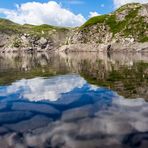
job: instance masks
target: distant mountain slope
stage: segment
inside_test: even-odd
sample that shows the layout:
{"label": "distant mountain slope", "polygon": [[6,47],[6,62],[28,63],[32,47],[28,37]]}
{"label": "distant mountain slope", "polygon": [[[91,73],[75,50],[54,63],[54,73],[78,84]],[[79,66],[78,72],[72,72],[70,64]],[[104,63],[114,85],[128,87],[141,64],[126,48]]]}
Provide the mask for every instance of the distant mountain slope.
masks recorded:
{"label": "distant mountain slope", "polygon": [[68,28],[61,27],[57,27],[49,25],[44,24],[39,26],[29,25],[30,24],[21,25],[14,23],[9,20],[5,19],[0,19],[0,51],[3,52],[7,52],[22,50],[26,51],[31,50],[44,51],[48,51],[53,50],[65,43],[65,38],[69,32],[70,29]]}
{"label": "distant mountain slope", "polygon": [[[148,5],[134,4],[129,4],[125,5],[120,8],[113,13],[106,15],[105,15],[94,17],[89,20],[81,27],[80,26],[80,30],[85,32],[86,30],[90,29],[91,32],[91,28],[88,28],[97,25],[99,25],[103,27],[102,29],[105,30],[107,30],[112,33],[112,37],[117,37],[121,36],[133,38],[137,41],[142,42],[148,41]],[[99,32],[100,27],[97,27],[96,30],[97,31]]]}
{"label": "distant mountain slope", "polygon": [[[139,48],[143,47],[142,49],[148,47],[147,43],[148,41],[148,4],[145,4],[133,3],[131,4],[127,4],[119,8],[119,9],[112,13],[105,15],[97,16],[90,19],[83,25],[74,32],[73,36],[69,39],[70,44],[81,44],[83,48],[85,48],[84,44],[89,44],[86,48],[87,50],[90,44],[94,45],[94,49],[96,47],[101,48],[105,46],[106,45],[109,50],[112,44],[112,48],[114,43],[117,48],[121,48],[119,45],[123,44],[122,46],[122,47],[127,48],[123,46],[123,45],[127,45],[128,46],[132,44],[134,45],[131,47],[133,48],[137,46],[133,43],[140,43],[140,47]],[[73,45],[73,48],[77,48],[77,46]],[[78,45],[79,48],[81,46],[79,45]]]}

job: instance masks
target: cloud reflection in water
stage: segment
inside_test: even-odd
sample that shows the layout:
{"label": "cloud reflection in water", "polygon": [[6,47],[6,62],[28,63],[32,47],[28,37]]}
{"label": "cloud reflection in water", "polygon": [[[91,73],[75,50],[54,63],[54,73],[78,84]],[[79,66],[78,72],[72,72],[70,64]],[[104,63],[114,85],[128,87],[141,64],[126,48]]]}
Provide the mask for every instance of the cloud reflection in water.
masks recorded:
{"label": "cloud reflection in water", "polygon": [[[11,112],[6,110],[8,104],[4,104],[0,109],[6,113],[0,112],[0,124],[2,125],[0,128],[0,133],[4,133],[0,137],[0,145],[3,147],[20,147],[24,148],[29,147],[35,147],[44,148],[49,147],[56,148],[54,147],[67,148],[93,148],[98,147],[102,148],[123,147],[127,148],[144,147],[148,147],[148,103],[142,99],[126,99],[118,95],[114,92],[105,88],[100,88],[89,84],[81,77],[77,75],[67,75],[63,76],[59,76],[48,79],[38,78],[27,80],[21,80],[16,82],[9,86],[0,87],[0,98],[2,97],[7,103],[7,96],[15,94],[20,98],[29,99],[22,102],[12,100],[10,107]],[[40,103],[42,99],[50,102],[54,101],[54,104]],[[24,119],[18,119],[18,114],[24,116]],[[12,112],[13,114],[13,121],[11,124],[10,118]],[[57,118],[53,118],[53,114],[57,116]],[[6,123],[1,119],[5,118]],[[1,102],[0,106],[2,106]]]}
{"label": "cloud reflection in water", "polygon": [[60,97],[62,93],[66,93],[71,91],[75,88],[79,88],[83,87],[84,84],[86,84],[86,81],[82,78],[80,76],[74,75],[67,75],[65,76],[56,77],[49,79],[39,78],[29,79],[25,79],[15,82],[11,85],[5,88],[0,90],[0,96],[8,96],[12,94],[17,94],[21,95],[18,97],[22,98],[27,99],[30,101],[39,101],[44,100],[55,101]]}

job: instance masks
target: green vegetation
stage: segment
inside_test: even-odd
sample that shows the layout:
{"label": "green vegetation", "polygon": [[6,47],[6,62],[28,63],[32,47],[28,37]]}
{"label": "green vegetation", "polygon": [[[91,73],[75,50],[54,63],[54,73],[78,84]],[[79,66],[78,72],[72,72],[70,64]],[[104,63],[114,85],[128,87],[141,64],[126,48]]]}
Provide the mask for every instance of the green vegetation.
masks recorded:
{"label": "green vegetation", "polygon": [[[130,37],[132,36],[135,40],[142,42],[147,42],[148,40],[148,35],[147,37],[146,32],[148,29],[148,23],[145,22],[144,17],[138,15],[138,13],[141,7],[143,7],[139,4],[136,3],[132,4],[125,5],[120,8],[113,13],[112,13],[108,15],[103,15],[94,17],[88,20],[85,24],[80,27],[80,30],[84,30],[82,31],[88,30],[87,28],[92,26],[96,24],[105,25],[107,25],[110,29],[110,30],[113,34],[113,36],[118,33],[120,33],[121,36]],[[128,12],[124,19],[122,20],[118,20],[118,16],[122,13],[124,14],[124,12],[127,8]],[[135,6],[135,8],[132,8],[132,6]]]}
{"label": "green vegetation", "polygon": [[58,30],[62,30],[63,28],[63,30],[67,28],[58,27],[45,24],[38,26],[32,26],[31,29],[33,29],[35,31],[39,32],[44,31],[48,31],[53,29]]}
{"label": "green vegetation", "polygon": [[0,19],[0,31],[8,34],[17,33],[18,33],[19,30],[21,30],[20,25],[17,24],[10,21],[11,20],[4,19]]}
{"label": "green vegetation", "polygon": [[16,25],[16,24],[9,20],[0,18],[0,25]]}
{"label": "green vegetation", "polygon": [[148,42],[148,36],[141,36],[141,42]]}
{"label": "green vegetation", "polygon": [[61,32],[69,30],[71,28],[58,27],[44,24],[39,26],[31,25],[27,24],[21,25],[14,23],[6,19],[0,19],[0,31],[8,34],[13,34],[11,33],[19,34],[28,33],[26,34],[41,36],[41,35],[43,36],[47,36],[49,33],[49,31],[63,31]]}
{"label": "green vegetation", "polygon": [[108,15],[100,15],[102,16],[97,16],[93,17],[86,22],[85,24],[80,27],[81,30],[89,26],[96,25],[94,24],[101,23],[105,23],[105,19],[106,21],[108,19]]}
{"label": "green vegetation", "polygon": [[20,39],[16,38],[14,41],[12,46],[18,48],[20,47],[22,43],[21,43]]}

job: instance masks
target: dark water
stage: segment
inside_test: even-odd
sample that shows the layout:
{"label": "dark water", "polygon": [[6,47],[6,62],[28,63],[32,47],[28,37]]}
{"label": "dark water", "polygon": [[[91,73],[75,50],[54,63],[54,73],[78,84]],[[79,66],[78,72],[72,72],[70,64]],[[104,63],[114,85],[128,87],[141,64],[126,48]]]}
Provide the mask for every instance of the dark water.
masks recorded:
{"label": "dark water", "polygon": [[110,55],[93,53],[76,53],[66,54],[62,53],[58,54],[50,55],[46,53],[40,53],[36,54],[6,54],[0,54],[0,148],[147,148],[148,146],[148,60],[148,55],[136,54],[114,54]]}

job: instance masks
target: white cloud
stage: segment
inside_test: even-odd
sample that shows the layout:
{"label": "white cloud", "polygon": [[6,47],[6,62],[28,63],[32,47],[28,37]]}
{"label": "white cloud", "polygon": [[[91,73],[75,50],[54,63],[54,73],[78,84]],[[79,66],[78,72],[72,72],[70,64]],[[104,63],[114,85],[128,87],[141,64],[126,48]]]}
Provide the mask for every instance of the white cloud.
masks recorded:
{"label": "white cloud", "polygon": [[25,23],[29,24],[38,25],[43,24],[47,24],[59,26],[66,26],[73,27],[82,25],[86,20],[81,14],[75,14],[69,10],[66,9],[61,6],[61,5],[54,1],[50,1],[46,3],[34,2],[28,2],[20,5],[17,5],[16,10],[13,10],[0,8],[0,13],[5,15],[7,19],[9,19],[17,23],[21,24],[25,24]]}
{"label": "white cloud", "polygon": [[116,8],[128,3],[134,3],[132,2],[139,3],[148,3],[148,0],[113,0],[113,2]]}
{"label": "white cloud", "polygon": [[101,15],[100,14],[96,12],[90,12],[89,14],[89,18],[97,16]]}

